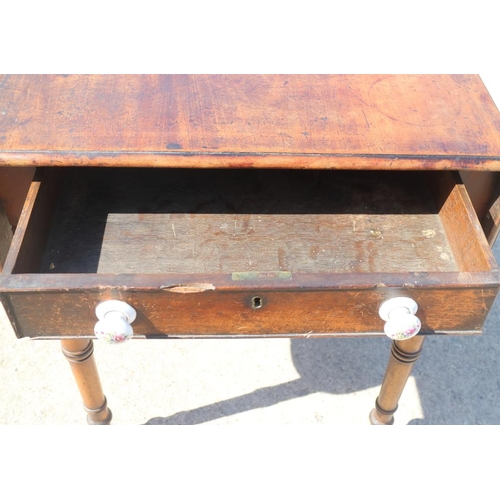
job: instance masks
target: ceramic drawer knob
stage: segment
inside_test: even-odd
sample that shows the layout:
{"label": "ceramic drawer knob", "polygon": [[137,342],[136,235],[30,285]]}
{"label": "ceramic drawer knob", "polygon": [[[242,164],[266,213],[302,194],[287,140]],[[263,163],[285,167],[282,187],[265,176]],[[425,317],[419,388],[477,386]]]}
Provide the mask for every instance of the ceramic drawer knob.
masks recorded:
{"label": "ceramic drawer knob", "polygon": [[121,343],[130,339],[133,334],[133,330],[131,324],[136,318],[136,310],[126,303],[118,300],[109,300],[99,304],[96,308],[96,315],[99,319],[94,328],[94,332],[97,338],[112,344]]}
{"label": "ceramic drawer knob", "polygon": [[397,297],[384,302],[379,309],[379,315],[385,322],[384,331],[387,336],[394,340],[405,340],[414,337],[420,331],[421,325],[419,318],[415,316],[418,309],[418,305],[413,299],[406,297]]}

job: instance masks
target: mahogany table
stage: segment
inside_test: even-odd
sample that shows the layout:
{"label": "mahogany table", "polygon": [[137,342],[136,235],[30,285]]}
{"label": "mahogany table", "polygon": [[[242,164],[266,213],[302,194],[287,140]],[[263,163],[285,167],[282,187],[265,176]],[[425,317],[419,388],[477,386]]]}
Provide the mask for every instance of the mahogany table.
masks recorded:
{"label": "mahogany table", "polygon": [[369,417],[372,424],[392,424],[398,400],[427,335],[474,335],[480,332],[500,286],[500,275],[490,248],[500,227],[500,115],[479,77],[471,75],[94,75],[18,76],[0,77],[0,298],[18,338],[59,339],[74,374],[91,424],[106,424],[112,421],[93,358],[93,339],[116,343],[135,338],[371,337],[388,335],[394,341],[381,392]]}

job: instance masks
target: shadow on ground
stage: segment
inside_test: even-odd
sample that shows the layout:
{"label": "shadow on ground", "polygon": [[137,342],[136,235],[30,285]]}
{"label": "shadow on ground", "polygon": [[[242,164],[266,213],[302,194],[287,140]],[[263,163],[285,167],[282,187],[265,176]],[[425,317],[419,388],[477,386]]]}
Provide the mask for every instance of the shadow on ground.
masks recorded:
{"label": "shadow on ground", "polygon": [[281,402],[319,392],[327,392],[342,394],[353,392],[375,386],[381,383],[389,353],[390,341],[383,338],[374,338],[370,339],[292,339],[290,343],[294,365],[300,375],[298,379],[274,386],[259,389],[251,393],[188,411],[177,413],[169,417],[158,417],[150,419],[147,424],[165,425],[172,424],[197,424],[255,409],[271,406]]}
{"label": "shadow on ground", "polygon": [[[430,337],[426,340],[422,354],[415,366],[412,374],[416,382],[424,417],[408,423],[413,424],[500,424],[500,344],[490,322],[484,336],[459,338]],[[351,393],[380,385],[389,355],[390,342],[380,338],[370,339],[303,339],[291,341],[292,358],[300,378],[278,385],[259,389],[251,393],[166,417],[151,418],[146,424],[153,425],[165,425],[198,424],[259,408],[267,407],[289,400],[318,392],[337,394]]]}
{"label": "shadow on ground", "polygon": [[[500,424],[500,301],[498,297],[484,326],[484,335],[476,337],[429,337],[424,344],[422,354],[414,367],[412,374],[416,382],[424,417],[410,421],[412,425],[427,424],[444,424],[448,425],[471,424]],[[263,388],[248,394],[170,416],[151,418],[146,424],[166,425],[171,424],[197,424],[251,410],[270,406],[278,403],[318,392],[344,394],[367,389],[381,384],[389,356],[390,340],[383,338],[363,339],[291,339],[292,360],[301,378],[271,387]],[[494,248],[496,259],[500,261],[500,245],[496,244]]]}
{"label": "shadow on ground", "polygon": [[[412,374],[416,382],[424,417],[408,422],[413,425],[424,424],[445,424],[449,425],[468,424],[500,424],[500,343],[499,339],[500,303],[498,298],[485,325],[484,334],[478,337],[428,337],[421,356],[415,365]],[[389,354],[390,340],[382,338],[364,339],[294,339],[290,342],[293,362],[301,378],[277,385],[260,389],[248,394],[169,416],[151,418],[146,424],[153,425],[197,424],[255,409],[271,406],[281,402],[319,392],[338,394],[352,393],[379,385],[382,381]]]}

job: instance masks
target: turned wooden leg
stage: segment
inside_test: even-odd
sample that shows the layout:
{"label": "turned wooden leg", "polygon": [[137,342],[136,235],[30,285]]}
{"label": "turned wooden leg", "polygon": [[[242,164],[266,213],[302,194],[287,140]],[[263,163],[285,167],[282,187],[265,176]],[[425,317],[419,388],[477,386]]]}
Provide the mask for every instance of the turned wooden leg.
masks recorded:
{"label": "turned wooden leg", "polygon": [[395,422],[393,415],[396,411],[399,400],[412,369],[415,362],[419,357],[425,337],[420,334],[410,339],[402,341],[393,341],[389,360],[380,393],[375,403],[375,407],[370,414],[370,422],[374,425],[391,425]]}
{"label": "turned wooden leg", "polygon": [[107,402],[103,392],[96,365],[93,353],[93,341],[86,339],[63,339],[61,343],[63,353],[70,363],[71,368],[83,400],[84,407],[87,413],[87,423],[93,425],[104,425],[109,424],[112,418],[111,412],[107,407]]}

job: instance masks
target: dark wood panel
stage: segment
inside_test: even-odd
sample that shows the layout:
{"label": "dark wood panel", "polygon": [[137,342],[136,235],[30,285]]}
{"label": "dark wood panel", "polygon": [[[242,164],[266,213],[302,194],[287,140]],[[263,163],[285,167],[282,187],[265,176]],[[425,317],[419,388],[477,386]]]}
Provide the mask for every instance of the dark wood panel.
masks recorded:
{"label": "dark wood panel", "polygon": [[0,167],[0,203],[4,209],[10,224],[14,230],[17,226],[19,219],[30,185],[35,173],[35,168],[31,167],[23,168],[18,168]]}
{"label": "dark wood panel", "polygon": [[483,225],[483,219],[485,218],[490,207],[490,201],[497,186],[500,180],[500,173],[493,172],[462,171],[460,175],[470,197],[478,218]]}
{"label": "dark wood panel", "polygon": [[41,265],[48,233],[51,225],[53,213],[57,199],[58,187],[58,172],[53,169],[43,175],[36,175],[28,191],[17,229],[14,234],[11,246],[4,265],[4,273],[27,272],[36,272]]}
{"label": "dark wood panel", "polygon": [[500,230],[500,173],[496,172],[482,172],[466,171],[461,173],[465,185],[470,196],[480,222],[490,245],[493,246]]}
{"label": "dark wood panel", "polygon": [[66,75],[11,75],[0,78],[0,165],[72,165],[198,167],[371,168],[404,169],[500,169],[500,115],[479,77],[473,75]]}
{"label": "dark wood panel", "polygon": [[12,238],[12,228],[10,224],[2,206],[0,204],[0,272],[2,271],[4,262],[8,252]]}

